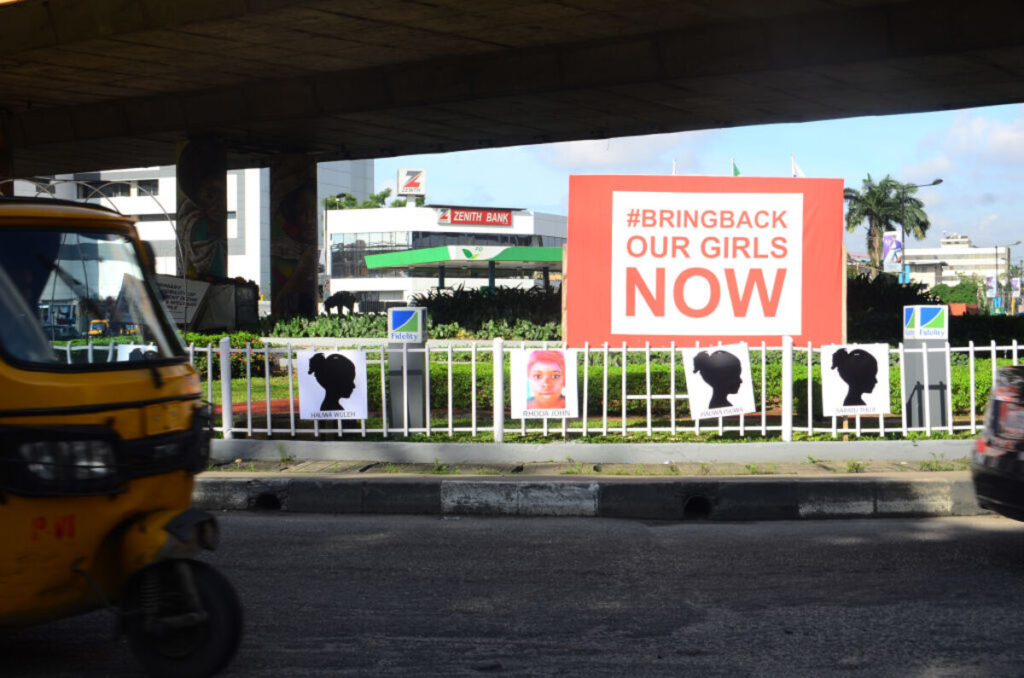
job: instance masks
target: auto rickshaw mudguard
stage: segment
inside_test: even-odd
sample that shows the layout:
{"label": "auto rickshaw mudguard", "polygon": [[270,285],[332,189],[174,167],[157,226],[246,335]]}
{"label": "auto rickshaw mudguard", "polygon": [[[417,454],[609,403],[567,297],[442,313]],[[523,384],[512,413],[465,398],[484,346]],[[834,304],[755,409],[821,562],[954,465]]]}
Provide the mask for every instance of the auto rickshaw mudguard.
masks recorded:
{"label": "auto rickshaw mudguard", "polygon": [[138,562],[145,552],[156,556],[168,541],[179,544],[181,540],[162,528],[187,510],[193,486],[193,475],[184,469],[158,475],[132,479],[116,494],[85,497],[26,497],[6,493],[0,508],[0,542],[5,546],[0,553],[0,626],[21,627],[52,620],[99,608],[105,599],[116,599],[137,567],[125,569],[132,562]]}
{"label": "auto rickshaw mudguard", "polygon": [[215,519],[208,513],[193,508],[184,511],[164,510],[148,514],[128,525],[121,539],[121,572],[132,573],[156,562],[174,558],[192,558],[204,549],[214,550],[217,542],[217,528]]}

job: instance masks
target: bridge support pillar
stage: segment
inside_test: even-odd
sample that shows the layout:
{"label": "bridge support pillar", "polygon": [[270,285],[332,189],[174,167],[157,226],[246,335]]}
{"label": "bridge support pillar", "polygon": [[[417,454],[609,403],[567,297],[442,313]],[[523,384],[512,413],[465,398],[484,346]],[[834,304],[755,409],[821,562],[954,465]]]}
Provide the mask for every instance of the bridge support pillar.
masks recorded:
{"label": "bridge support pillar", "polygon": [[222,143],[214,137],[202,136],[179,142],[177,149],[177,271],[192,279],[208,275],[227,278],[227,235],[226,152]]}
{"label": "bridge support pillar", "polygon": [[13,150],[8,142],[8,138],[6,133],[4,120],[0,119],[0,196],[14,196],[14,187]]}
{"label": "bridge support pillar", "polygon": [[317,165],[313,157],[302,155],[284,155],[274,160],[270,167],[270,239],[269,244],[271,291],[271,313],[283,315],[315,315],[317,310],[318,249]]}

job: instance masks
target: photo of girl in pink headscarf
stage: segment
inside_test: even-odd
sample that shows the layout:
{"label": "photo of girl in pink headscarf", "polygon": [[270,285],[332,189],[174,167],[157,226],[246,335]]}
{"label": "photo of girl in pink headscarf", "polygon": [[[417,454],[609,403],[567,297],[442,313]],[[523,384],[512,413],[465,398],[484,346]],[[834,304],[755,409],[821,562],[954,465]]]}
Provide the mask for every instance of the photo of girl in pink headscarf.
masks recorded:
{"label": "photo of girl in pink headscarf", "polygon": [[576,371],[576,351],[561,349],[522,349],[511,351],[511,388],[512,416],[517,418],[578,417]]}

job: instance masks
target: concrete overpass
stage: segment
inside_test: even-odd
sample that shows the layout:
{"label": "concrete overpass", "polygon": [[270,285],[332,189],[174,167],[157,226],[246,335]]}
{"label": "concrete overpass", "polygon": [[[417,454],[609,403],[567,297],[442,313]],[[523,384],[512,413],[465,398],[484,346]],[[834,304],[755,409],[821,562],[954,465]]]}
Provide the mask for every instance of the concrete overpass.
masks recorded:
{"label": "concrete overpass", "polygon": [[208,134],[223,141],[228,168],[264,166],[281,154],[302,154],[324,161],[792,121],[1024,102],[1024,4],[1016,0],[529,0],[514,1],[310,0],[22,0],[0,5],[0,175],[23,176],[173,163],[175,142]]}
{"label": "concrete overpass", "polygon": [[227,276],[226,169],[270,166],[270,261],[272,309],[278,314],[312,313],[316,307],[316,162],[779,122],[1024,102],[1024,3],[1013,0],[643,0],[0,0],[0,179],[176,163],[178,271],[189,277],[219,280]]}

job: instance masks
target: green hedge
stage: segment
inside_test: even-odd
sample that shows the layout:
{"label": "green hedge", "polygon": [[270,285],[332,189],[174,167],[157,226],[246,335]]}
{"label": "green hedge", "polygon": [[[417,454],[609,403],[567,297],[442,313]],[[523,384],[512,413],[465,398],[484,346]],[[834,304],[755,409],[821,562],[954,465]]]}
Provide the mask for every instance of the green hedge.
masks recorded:
{"label": "green hedge", "polygon": [[[346,316],[322,315],[312,318],[296,317],[281,319],[267,317],[261,322],[265,336],[304,338],[308,337],[341,338],[385,338],[387,333],[386,314],[354,314]],[[442,322],[427,314],[428,337],[435,339],[492,339],[498,337],[509,339],[533,341],[561,341],[561,323],[551,322],[539,324],[521,318],[511,322],[503,318],[486,320],[469,329],[456,322]]]}
{"label": "green hedge", "polygon": [[[761,367],[759,359],[751,358],[751,368],[756,410],[766,407],[770,410],[779,407],[781,396],[781,362],[767,362],[766,403],[761,402]],[[955,417],[970,415],[970,375],[967,365],[952,365],[953,409]],[[453,403],[456,409],[465,410],[471,402],[471,365],[452,364]],[[448,397],[447,363],[432,363],[430,369],[430,394],[432,409],[446,408]],[[978,358],[976,362],[975,379],[975,413],[982,414],[991,386],[991,360]],[[591,366],[588,371],[588,415],[595,416],[602,414],[604,366]],[[478,363],[476,371],[478,411],[493,408],[492,363]],[[794,364],[794,417],[807,417],[807,365]],[[621,393],[622,367],[609,365],[607,410],[610,416],[621,416]],[[651,364],[651,393],[657,395],[670,394],[671,372],[669,365]],[[626,365],[627,395],[641,395],[646,393],[646,370],[644,365]],[[380,410],[380,363],[370,362],[367,366],[369,408]],[[891,414],[897,415],[902,412],[898,365],[893,365],[889,373]],[[814,419],[823,418],[820,379],[820,366],[816,364],[813,369],[812,395],[814,402]],[[642,415],[646,413],[647,401],[628,399],[627,415]],[[669,413],[669,400],[657,399],[651,402],[652,415],[663,416]],[[678,364],[675,373],[676,394],[686,394],[686,374]],[[510,368],[505,364],[505,405],[510,406]],[[688,400],[679,400],[676,416],[689,417]],[[578,368],[578,384],[583,385],[583,366]],[[999,359],[998,366],[1009,365],[1011,360]]]}
{"label": "green hedge", "polygon": [[[322,315],[311,318],[296,317],[283,319],[268,317],[261,320],[263,336],[278,337],[386,338],[386,316],[382,314],[354,314],[349,316]],[[511,341],[562,341],[561,321],[536,322],[522,317],[509,321],[508,316],[486,319],[468,326],[455,322],[446,322],[436,319],[428,312],[428,335],[433,339],[473,339],[486,340],[498,337]],[[973,340],[976,346],[987,346],[993,340],[1000,346],[1011,345],[1014,340],[1024,336],[1024,316],[957,316],[950,319],[950,343],[954,346],[963,347]],[[886,343],[896,347],[902,340],[902,311],[870,311],[866,312],[850,312],[847,325],[847,343]],[[84,344],[86,339],[72,340],[72,345]],[[116,341],[130,341],[130,338],[117,338]]]}
{"label": "green hedge", "polygon": [[[184,338],[187,345],[194,345],[196,350],[193,356],[193,363],[204,379],[208,375],[207,352],[199,350],[212,346],[212,373],[215,380],[220,380],[220,359],[218,349],[220,340],[225,336],[230,337],[230,344],[233,349],[244,349],[248,344],[254,350],[264,348],[264,344],[258,335],[246,332],[237,332],[229,335],[221,334],[211,334],[185,333]],[[243,378],[246,374],[246,357],[244,353],[231,353],[231,377],[236,378]],[[254,376],[265,376],[265,365],[262,354],[254,354],[252,360],[250,374]]]}

